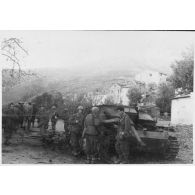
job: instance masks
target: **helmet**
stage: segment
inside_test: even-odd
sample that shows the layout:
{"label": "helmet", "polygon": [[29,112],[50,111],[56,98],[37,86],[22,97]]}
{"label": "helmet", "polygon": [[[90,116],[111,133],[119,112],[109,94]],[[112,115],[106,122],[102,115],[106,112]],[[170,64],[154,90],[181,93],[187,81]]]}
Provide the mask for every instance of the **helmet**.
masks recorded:
{"label": "helmet", "polygon": [[93,112],[91,113],[95,113],[99,112],[99,108],[97,107],[92,107],[91,111]]}
{"label": "helmet", "polygon": [[40,110],[46,109],[45,108],[42,104],[40,107]]}
{"label": "helmet", "polygon": [[12,102],[8,105],[10,106],[14,106],[14,103]]}
{"label": "helmet", "polygon": [[83,106],[78,106],[77,110],[78,109],[79,110],[83,110],[84,109]]}
{"label": "helmet", "polygon": [[56,109],[56,106],[52,106],[52,109]]}

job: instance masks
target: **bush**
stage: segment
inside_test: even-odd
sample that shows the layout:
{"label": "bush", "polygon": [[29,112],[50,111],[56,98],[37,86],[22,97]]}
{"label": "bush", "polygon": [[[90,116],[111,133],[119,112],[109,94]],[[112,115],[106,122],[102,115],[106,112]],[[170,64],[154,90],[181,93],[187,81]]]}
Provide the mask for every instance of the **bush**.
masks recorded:
{"label": "bush", "polygon": [[175,89],[181,88],[184,91],[186,91],[187,89],[188,93],[189,93],[193,91],[193,85],[194,67],[194,53],[193,49],[192,49],[187,52],[188,53],[183,54],[182,59],[180,60],[175,61],[173,65],[171,66],[173,73],[169,79],[172,83]]}
{"label": "bush", "polygon": [[140,91],[137,87],[135,87],[130,89],[129,88],[128,94],[129,95],[127,95],[130,101],[130,104],[134,105],[138,103],[138,101],[139,103],[142,97],[142,95]]}
{"label": "bush", "polygon": [[170,83],[163,83],[159,85],[157,98],[156,101],[156,105],[160,108],[160,112],[162,113],[166,112],[170,113],[171,109],[171,100],[174,96],[174,89],[171,85]]}

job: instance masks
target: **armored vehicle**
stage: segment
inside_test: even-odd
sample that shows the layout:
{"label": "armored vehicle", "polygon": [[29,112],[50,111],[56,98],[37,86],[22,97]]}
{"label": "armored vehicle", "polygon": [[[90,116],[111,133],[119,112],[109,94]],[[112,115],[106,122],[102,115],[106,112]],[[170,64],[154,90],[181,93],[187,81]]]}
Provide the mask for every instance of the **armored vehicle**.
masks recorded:
{"label": "armored vehicle", "polygon": [[[171,160],[175,159],[178,153],[179,149],[179,144],[177,139],[175,133],[172,128],[163,128],[159,127],[156,125],[156,121],[153,117],[143,110],[136,107],[124,106],[124,109],[125,113],[129,115],[129,116],[133,121],[136,129],[140,137],[144,142],[146,145],[146,147],[142,147],[137,143],[135,138],[133,137],[129,138],[129,139],[131,146],[130,150],[133,154],[140,151],[146,153],[151,153],[159,155],[157,156],[162,156],[163,158]],[[105,115],[107,119],[111,119],[119,117],[117,110],[116,111],[117,107],[116,105],[100,105],[96,106],[100,108],[100,114],[104,114]],[[113,129],[113,134],[117,133],[114,129],[114,123],[110,123],[112,124],[106,124],[108,128]]]}

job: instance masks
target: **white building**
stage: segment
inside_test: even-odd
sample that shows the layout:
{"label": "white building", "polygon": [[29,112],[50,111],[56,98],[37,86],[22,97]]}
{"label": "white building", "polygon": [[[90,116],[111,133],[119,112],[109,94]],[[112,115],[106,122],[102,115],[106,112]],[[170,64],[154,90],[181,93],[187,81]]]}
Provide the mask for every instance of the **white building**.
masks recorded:
{"label": "white building", "polygon": [[120,101],[122,105],[129,105],[130,102],[128,96],[127,96],[129,89],[128,85],[127,87],[123,87],[121,90],[121,94],[120,97],[121,97]]}
{"label": "white building", "polygon": [[166,82],[167,76],[166,74],[157,72],[155,71],[146,71],[142,72],[136,75],[135,78],[136,81],[141,82],[146,84],[153,83],[157,84],[157,85],[163,82]]}
{"label": "white building", "polygon": [[193,113],[194,109],[193,100],[193,94],[189,94],[191,95],[187,95],[176,97],[172,99],[171,112],[171,124],[173,125],[184,124],[189,125],[193,124]]}
{"label": "white building", "polygon": [[107,97],[112,97],[112,99],[113,99],[115,104],[119,104],[121,100],[121,92],[122,88],[121,85],[117,84],[113,84],[109,89],[107,95]]}
{"label": "white building", "polygon": [[93,103],[94,105],[98,105],[106,103],[107,100],[111,100],[114,104],[118,104],[129,105],[129,100],[127,96],[129,88],[130,87],[126,85],[122,85],[117,83],[115,84],[114,84],[109,88],[105,94],[98,94],[94,95],[92,99],[93,99]]}

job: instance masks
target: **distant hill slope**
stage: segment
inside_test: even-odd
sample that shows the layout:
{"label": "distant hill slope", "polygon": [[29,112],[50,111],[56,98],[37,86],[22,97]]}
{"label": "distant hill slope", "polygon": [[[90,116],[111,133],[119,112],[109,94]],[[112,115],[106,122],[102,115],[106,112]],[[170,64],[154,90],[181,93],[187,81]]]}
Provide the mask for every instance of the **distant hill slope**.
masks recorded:
{"label": "distant hill slope", "polygon": [[127,70],[111,69],[100,70],[96,69],[91,69],[80,72],[79,70],[72,71],[65,69],[54,69],[56,68],[46,70],[42,69],[32,70],[38,75],[41,80],[37,80],[32,81],[28,80],[18,85],[7,93],[2,95],[3,97],[3,104],[8,103],[12,101],[16,101],[23,98],[25,96],[36,95],[36,93],[45,92],[49,92],[53,90],[61,92],[64,95],[70,95],[80,93],[84,93],[102,91],[106,91],[112,84],[116,83],[120,83],[120,82],[133,80],[135,75],[141,72],[139,67]]}

